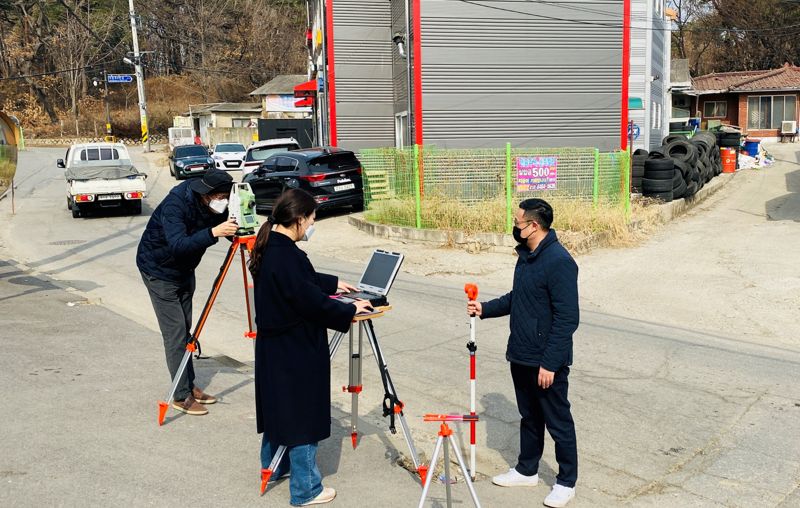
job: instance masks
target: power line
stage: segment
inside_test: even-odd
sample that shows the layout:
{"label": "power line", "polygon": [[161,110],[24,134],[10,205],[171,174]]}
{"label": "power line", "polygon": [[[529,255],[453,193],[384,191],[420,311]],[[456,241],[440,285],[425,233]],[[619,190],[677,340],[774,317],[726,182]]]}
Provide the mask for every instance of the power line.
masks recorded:
{"label": "power line", "polygon": [[[489,9],[532,17],[545,20],[615,29],[629,28],[632,30],[645,30],[667,32],[674,31],[668,26],[664,28],[652,27],[645,27],[633,25],[627,25],[594,20],[584,20],[558,17],[522,11],[498,6],[490,5],[471,0],[457,0],[460,2]],[[703,29],[691,28],[685,28],[683,32],[721,32],[744,33],[751,33],[793,29],[800,28],[800,24],[796,24],[777,27],[758,29],[741,29],[724,27]],[[544,0],[522,0],[522,3],[528,3],[552,5],[555,3]],[[797,32],[787,32],[779,34],[772,34],[778,37],[785,37],[797,35]],[[556,5],[559,7],[568,8],[567,6]]]}
{"label": "power line", "polygon": [[180,68],[183,69],[193,70],[212,73],[227,74],[241,75],[245,75],[249,76],[251,74],[248,72],[243,72],[231,71],[220,69],[210,69],[197,67],[181,66],[179,65]]}
{"label": "power line", "polygon": [[0,81],[22,79],[30,78],[35,77],[40,77],[52,75],[62,74],[82,70],[86,70],[104,66],[108,62],[102,62],[96,64],[85,66],[68,69],[64,69],[53,71],[23,75],[12,76],[4,77],[0,77]]}

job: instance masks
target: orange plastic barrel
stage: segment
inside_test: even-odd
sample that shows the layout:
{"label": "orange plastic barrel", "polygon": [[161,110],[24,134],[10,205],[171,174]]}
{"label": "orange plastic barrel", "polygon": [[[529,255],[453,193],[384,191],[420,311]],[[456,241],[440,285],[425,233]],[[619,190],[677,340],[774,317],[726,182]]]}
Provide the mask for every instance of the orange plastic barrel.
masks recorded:
{"label": "orange plastic barrel", "polygon": [[722,161],[722,173],[735,173],[736,169],[736,162],[737,156],[736,149],[727,147],[720,148],[720,153]]}

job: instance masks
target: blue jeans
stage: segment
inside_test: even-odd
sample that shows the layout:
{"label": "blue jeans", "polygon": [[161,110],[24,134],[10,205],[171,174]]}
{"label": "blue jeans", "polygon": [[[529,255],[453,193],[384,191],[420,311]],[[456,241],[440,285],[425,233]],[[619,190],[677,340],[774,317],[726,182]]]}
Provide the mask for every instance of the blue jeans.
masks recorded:
{"label": "blue jeans", "polygon": [[[273,472],[272,478],[277,479],[291,471],[290,484],[290,503],[296,507],[310,501],[319,495],[323,489],[321,481],[322,477],[316,463],[317,443],[304,445],[295,446],[289,448],[280,463]],[[265,432],[262,439],[261,456],[262,469],[268,468],[273,456],[273,450],[277,450],[279,444],[270,442]]]}

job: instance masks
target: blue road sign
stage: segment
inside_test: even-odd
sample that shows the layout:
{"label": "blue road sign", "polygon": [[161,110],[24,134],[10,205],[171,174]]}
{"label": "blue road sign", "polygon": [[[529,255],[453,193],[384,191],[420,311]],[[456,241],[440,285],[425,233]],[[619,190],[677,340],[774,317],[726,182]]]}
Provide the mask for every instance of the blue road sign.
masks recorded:
{"label": "blue road sign", "polygon": [[630,137],[632,133],[634,139],[638,139],[640,137],[641,131],[640,127],[636,124],[633,124],[633,126],[629,125],[628,128],[628,137],[629,135]]}
{"label": "blue road sign", "polygon": [[108,83],[131,83],[133,80],[133,75],[125,74],[108,74],[107,77]]}

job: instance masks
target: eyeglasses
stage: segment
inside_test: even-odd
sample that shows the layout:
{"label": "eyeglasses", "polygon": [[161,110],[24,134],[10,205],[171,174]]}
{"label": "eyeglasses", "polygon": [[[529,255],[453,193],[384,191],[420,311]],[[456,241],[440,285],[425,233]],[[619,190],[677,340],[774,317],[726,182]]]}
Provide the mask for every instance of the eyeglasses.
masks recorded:
{"label": "eyeglasses", "polygon": [[521,224],[527,224],[525,227],[530,224],[536,222],[533,220],[528,220],[520,222],[515,219],[513,221],[514,226],[519,228]]}

